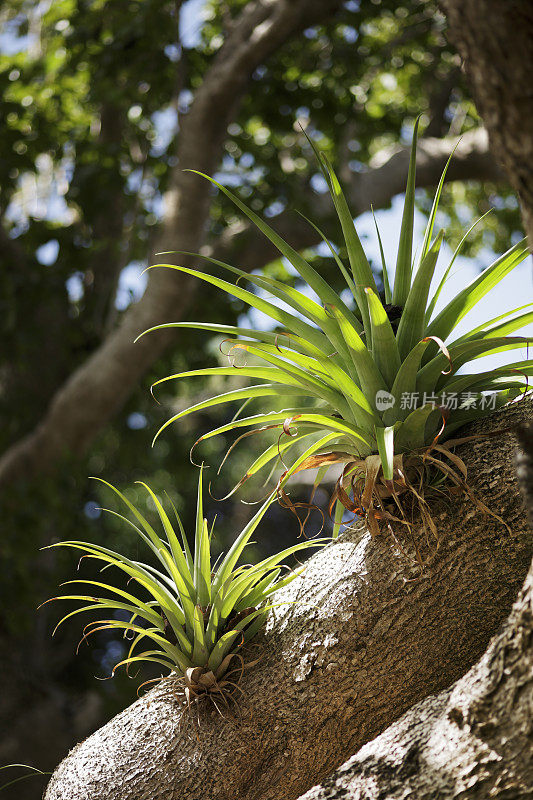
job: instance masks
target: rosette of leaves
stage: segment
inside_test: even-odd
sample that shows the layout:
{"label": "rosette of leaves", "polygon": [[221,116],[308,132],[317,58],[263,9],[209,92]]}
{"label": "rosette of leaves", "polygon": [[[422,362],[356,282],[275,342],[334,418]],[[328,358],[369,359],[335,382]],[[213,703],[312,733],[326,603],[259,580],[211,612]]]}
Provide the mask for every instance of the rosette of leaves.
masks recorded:
{"label": "rosette of leaves", "polygon": [[[503,367],[471,373],[467,366],[482,356],[524,348],[532,339],[514,334],[533,320],[532,303],[496,317],[457,337],[455,330],[464,317],[529,254],[525,238],[492,263],[436,313],[436,303],[471,227],[458,245],[437,288],[432,291],[432,282],[444,234],[443,230],[434,237],[435,220],[448,162],[439,183],[417,258],[413,257],[417,121],[415,125],[393,286],[376,225],[382,259],[384,293],[381,297],[340,184],[326,156],[314,148],[340,223],[349,264],[348,268],[321,232],[344,279],[349,296],[337,294],[314,267],[226,187],[203,175],[233,201],[288,260],[305,285],[302,291],[264,274],[250,274],[220,261],[201,255],[218,269],[237,277],[236,283],[191,268],[165,264],[157,265],[183,272],[214,285],[271,318],[274,326],[270,331],[198,322],[167,323],[152,329],[189,327],[223,334],[234,353],[242,349],[259,365],[229,366],[183,372],[161,379],[154,386],[166,381],[201,375],[237,375],[253,379],[255,384],[205,400],[175,414],[156,434],[186,415],[226,403],[268,398],[277,405],[276,410],[240,417],[203,435],[199,441],[230,431],[279,429],[280,434],[251,466],[243,481],[281,455],[284,464],[292,453],[301,453],[302,441],[309,445],[284,472],[282,483],[298,470],[319,467],[318,480],[333,462],[346,464],[331,500],[337,502],[336,523],[340,523],[344,507],[366,517],[374,533],[379,530],[378,520],[394,518],[384,505],[390,499],[402,520],[406,520],[397,496],[408,491],[425,508],[424,494],[429,467],[469,494],[463,462],[451,453],[450,435],[466,423],[484,416],[526,392],[533,360],[511,360]],[[417,407],[408,407],[403,398],[420,397]],[[244,288],[245,281],[260,293]],[[449,397],[463,401],[450,404]],[[487,392],[495,395],[487,403]]]}
{"label": "rosette of leaves", "polygon": [[181,519],[172,507],[177,525],[172,523],[160,500],[146,484],[141,483],[154,503],[161,527],[160,534],[120,490],[102,480],[120,499],[130,513],[131,519],[113,511],[106,510],[122,519],[142,541],[157,565],[133,560],[104,546],[80,541],[59,542],[49,546],[72,548],[101,563],[104,570],[114,566],[127,581],[127,590],[108,582],[85,579],[70,580],[61,585],[81,587],[79,593],[62,595],[47,601],[72,601],[84,604],[62,617],[54,631],[67,620],[81,613],[95,612],[98,617],[85,627],[82,642],[93,633],[104,630],[120,631],[132,639],[127,656],[114,666],[113,673],[120,666],[151,662],[170,670],[167,676],[176,676],[181,697],[186,705],[206,697],[227,702],[246,665],[241,653],[244,645],[251,640],[264,624],[271,605],[269,601],[274,592],[290,583],[301,572],[302,568],[282,574],[282,562],[298,551],[326,543],[324,539],[298,543],[255,564],[238,565],[239,560],[273,499],[271,495],[234,541],[227,553],[212,565],[211,542],[213,532],[203,515],[202,474],[200,470],[198,489],[194,551],[190,549]]}

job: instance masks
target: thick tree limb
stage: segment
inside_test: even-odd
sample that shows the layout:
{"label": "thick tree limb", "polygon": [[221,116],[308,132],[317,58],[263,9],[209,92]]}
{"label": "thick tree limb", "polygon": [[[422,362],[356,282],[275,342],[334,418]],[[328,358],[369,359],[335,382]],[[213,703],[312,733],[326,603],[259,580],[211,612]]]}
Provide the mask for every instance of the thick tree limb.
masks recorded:
{"label": "thick tree limb", "polygon": [[[331,774],[325,782],[306,793],[300,800],[364,800],[431,800],[436,797],[475,800],[483,798],[512,798],[518,800],[530,798],[533,787],[533,763],[531,748],[533,709],[533,563],[523,587],[502,632],[495,636],[480,661],[453,687],[414,706],[402,718]],[[533,528],[533,424],[518,430],[520,443],[524,450],[518,460],[518,477],[527,500],[530,522]]]}
{"label": "thick tree limb", "polygon": [[[145,296],[127,312],[121,325],[70,378],[53,399],[42,421],[36,429],[8,450],[0,460],[0,486],[51,470],[65,454],[78,454],[84,451],[104,425],[118,412],[144,373],[176,336],[171,333],[152,335],[133,345],[134,338],[145,329],[164,321],[178,320],[184,316],[193,290],[193,281],[165,270],[153,270]],[[233,103],[237,92],[231,77],[216,73],[207,77],[189,115],[185,118],[180,135],[180,162],[208,173],[214,171],[226,123],[210,133],[206,126],[212,109],[217,108],[215,87],[223,98],[229,91]],[[209,201],[209,185],[195,176],[180,171],[175,174],[175,188],[168,194],[166,220],[155,250],[181,249],[199,251]],[[375,208],[386,206],[394,195],[403,191],[409,156],[407,148],[381,154],[366,173],[355,176],[349,190],[350,203],[355,215],[367,210],[371,202]],[[460,142],[448,174],[450,180],[499,180],[501,173],[488,151],[485,131],[479,130],[466,133]],[[248,269],[260,267],[276,256],[278,252],[254,229],[241,225],[229,230],[217,244],[216,255]],[[428,139],[420,141],[418,161],[418,186],[436,185],[446,161],[457,140]],[[318,243],[314,230],[296,214],[285,214],[273,226],[298,249]],[[312,201],[317,220],[332,217],[328,197],[315,195]]]}
{"label": "thick tree limb", "polygon": [[[470,444],[461,452],[479,496],[508,521],[511,535],[492,518],[483,518],[467,503],[443,510],[438,519],[441,546],[428,560],[423,578],[412,581],[412,570],[391,548],[386,540],[349,532],[312,558],[302,579],[296,581],[276,599],[298,602],[272,611],[270,626],[262,645],[262,661],[244,677],[243,723],[236,725],[212,715],[203,717],[199,741],[182,719],[169,684],[161,684],[72,751],[52,777],[45,800],[198,800],[203,796],[215,800],[290,800],[327,776],[336,765],[377,734],[414,703],[456,680],[481,654],[489,638],[509,610],[531,559],[531,540],[514,475],[511,434]],[[497,430],[531,416],[530,402],[495,415],[488,425]]]}
{"label": "thick tree limb", "polygon": [[331,774],[327,781],[306,793],[300,800],[404,800],[432,800],[437,797],[482,800],[493,797],[520,800],[531,798],[533,783],[533,760],[531,756],[531,725],[533,706],[533,565],[503,631],[495,637],[481,660],[451,689],[426,699],[409,710],[402,718]]}

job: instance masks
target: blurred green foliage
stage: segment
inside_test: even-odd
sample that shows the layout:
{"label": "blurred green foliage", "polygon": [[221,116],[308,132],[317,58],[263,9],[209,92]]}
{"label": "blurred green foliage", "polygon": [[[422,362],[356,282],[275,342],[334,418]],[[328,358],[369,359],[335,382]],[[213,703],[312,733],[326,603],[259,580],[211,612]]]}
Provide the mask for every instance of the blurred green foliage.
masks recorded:
{"label": "blurred green foliage", "polygon": [[[6,0],[0,11],[0,113],[4,123],[0,146],[0,211],[4,233],[0,257],[1,414],[0,443],[3,450],[36,426],[54,392],[111,330],[141,290],[140,270],[149,262],[154,231],[160,219],[180,125],[231,21],[246,3],[241,1],[194,3],[198,33],[180,29],[179,4],[162,0],[61,0],[37,4],[28,0]],[[465,131],[479,124],[456,59],[444,36],[444,23],[435,2],[364,0],[348,2],[333,20],[307,30],[280,49],[254,73],[247,95],[228,129],[218,177],[229,184],[258,211],[270,217],[297,207],[335,236],[329,220],[321,220],[301,200],[309,184],[320,192],[316,166],[296,121],[303,121],[335,163],[340,153],[353,173],[360,172],[383,147],[408,142],[414,118],[422,112],[422,128],[435,137]],[[214,365],[222,358],[216,340],[183,330],[177,348],[158,361],[117,418],[99,435],[86,456],[66,458],[59,474],[11,491],[2,501],[2,632],[29,642],[44,642],[51,628],[35,621],[34,605],[51,593],[73,558],[67,554],[43,558],[37,547],[65,537],[109,542],[125,553],[135,545],[111,515],[101,515],[102,493],[86,475],[102,475],[150,513],[133,481],[148,478],[154,491],[168,492],[190,530],[197,471],[189,465],[189,447],[215,420],[199,414],[174,427],[151,449],[150,438],[168,415],[167,402],[188,406],[190,396],[214,390],[204,381],[181,383],[162,392],[158,406],[147,391],[151,380],[171,372]],[[520,220],[514,197],[499,188],[456,183],[443,192],[443,211],[453,247],[468,220],[493,205],[499,208],[470,240],[471,254],[486,246],[503,253]],[[188,318],[233,324],[245,308],[216,290],[204,289],[189,308]],[[233,496],[227,503],[207,502],[208,517],[217,514],[221,549],[252,511]],[[226,493],[245,471],[256,447],[251,437],[236,450],[212,489],[217,498]],[[79,687],[91,681],[95,666],[88,658],[65,658],[41,669]],[[276,549],[291,520],[286,511],[273,508],[259,545],[263,551]],[[225,197],[214,195],[207,240],[213,241],[237,216]],[[200,454],[208,464],[218,465],[225,448],[214,442]],[[110,641],[102,634],[99,666]],[[270,267],[277,276],[286,269],[280,261]],[[259,488],[240,496],[257,501]],[[424,209],[429,201],[422,192],[417,200]]]}

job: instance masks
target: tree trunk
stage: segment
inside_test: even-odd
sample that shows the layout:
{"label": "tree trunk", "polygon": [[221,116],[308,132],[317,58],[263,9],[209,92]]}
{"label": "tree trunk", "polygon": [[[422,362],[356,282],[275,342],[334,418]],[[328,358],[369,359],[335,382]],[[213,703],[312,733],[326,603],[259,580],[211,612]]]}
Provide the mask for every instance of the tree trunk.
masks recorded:
{"label": "tree trunk", "polygon": [[[512,433],[464,445],[460,454],[468,465],[469,478],[480,498],[509,524],[511,534],[492,517],[484,517],[467,502],[457,502],[454,508],[435,509],[441,545],[430,555],[422,577],[416,578],[410,565],[384,536],[372,539],[364,529],[348,532],[311,559],[303,576],[282,592],[277,600],[298,601],[273,610],[266,635],[261,642],[261,661],[243,678],[242,722],[238,724],[204,713],[198,740],[179,710],[169,683],[163,682],[72,751],[52,777],[45,800],[163,800],[209,798],[213,800],[288,800],[300,795],[419,700],[457,680],[482,653],[490,637],[508,613],[531,560],[531,538],[514,474]],[[527,402],[502,411],[483,425],[484,432],[514,426],[531,416],[532,404]]]}
{"label": "tree trunk", "polygon": [[510,182],[520,197],[526,232],[533,242],[533,3],[529,0],[440,0],[440,4],[446,14],[450,29],[449,34],[463,60],[464,68],[471,86],[476,106],[488,131],[492,152],[504,168]]}

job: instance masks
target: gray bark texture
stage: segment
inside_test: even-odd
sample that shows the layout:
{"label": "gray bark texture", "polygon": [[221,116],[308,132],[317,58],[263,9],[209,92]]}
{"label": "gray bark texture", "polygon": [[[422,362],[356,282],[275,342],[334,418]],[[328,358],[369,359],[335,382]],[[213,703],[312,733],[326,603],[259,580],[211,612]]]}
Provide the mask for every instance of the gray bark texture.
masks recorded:
{"label": "gray bark texture", "polygon": [[466,74],[471,86],[477,109],[489,134],[491,150],[504,169],[508,179],[520,198],[526,231],[533,241],[533,3],[529,0],[440,0],[440,4],[446,15],[449,26],[449,36],[460,54]]}
{"label": "gray bark texture", "polygon": [[[435,798],[461,798],[465,800],[482,800],[486,798],[525,800],[533,795],[533,563],[509,617],[478,663],[450,689],[425,699],[331,774],[323,784],[310,790],[299,800],[405,800],[431,800]],[[518,459],[518,477],[528,501],[529,521],[533,528],[533,423],[518,433],[524,451]]]}
{"label": "gray bark texture", "polygon": [[299,800],[405,800],[433,800],[437,798],[460,798],[464,800],[484,800],[490,798],[522,800],[533,797],[533,566],[502,632],[494,637],[482,659],[450,689],[428,698],[413,707],[400,719],[331,774],[323,784],[310,790]]}
{"label": "gray bark texture", "polygon": [[[508,614],[531,561],[532,541],[515,476],[513,433],[503,433],[493,438],[477,440],[457,449],[469,469],[469,479],[478,496],[508,523],[510,532],[492,517],[484,517],[468,502],[454,501],[454,507],[433,507],[440,538],[439,547],[432,546],[422,577],[385,536],[372,538],[364,529],[348,532],[311,558],[303,575],[275,599],[289,603],[273,610],[265,636],[258,640],[261,660],[243,677],[242,721],[237,724],[205,711],[197,739],[187,716],[180,712],[169,681],[160,684],[73,750],[53,774],[45,796],[46,800],[216,800],[287,800],[297,798],[428,694],[439,692],[463,675],[482,654],[490,638]],[[495,415],[482,430],[512,428],[532,416],[532,404],[526,401]],[[434,701],[440,709],[445,700]]]}

